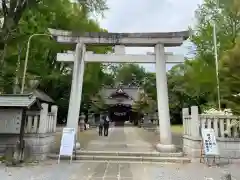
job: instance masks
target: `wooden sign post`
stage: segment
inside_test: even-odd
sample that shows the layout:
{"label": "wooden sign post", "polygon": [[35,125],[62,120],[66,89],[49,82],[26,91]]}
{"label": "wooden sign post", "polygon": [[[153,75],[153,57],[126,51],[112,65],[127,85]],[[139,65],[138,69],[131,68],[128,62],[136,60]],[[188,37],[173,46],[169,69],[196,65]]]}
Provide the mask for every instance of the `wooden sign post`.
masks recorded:
{"label": "wooden sign post", "polygon": [[[210,128],[209,129],[203,128],[201,132],[202,132],[201,152],[200,162],[202,162],[203,159],[205,161],[203,162],[208,162],[210,157],[214,158],[213,159],[213,163],[216,164],[216,157],[218,157],[220,156],[219,151],[216,140],[214,129]],[[209,163],[208,164],[209,166]]]}
{"label": "wooden sign post", "polygon": [[58,163],[60,163],[60,156],[69,156],[70,158],[70,163],[72,162],[72,158],[74,146],[76,143],[76,135],[75,128],[64,128],[63,130],[61,142],[60,150],[58,158]]}

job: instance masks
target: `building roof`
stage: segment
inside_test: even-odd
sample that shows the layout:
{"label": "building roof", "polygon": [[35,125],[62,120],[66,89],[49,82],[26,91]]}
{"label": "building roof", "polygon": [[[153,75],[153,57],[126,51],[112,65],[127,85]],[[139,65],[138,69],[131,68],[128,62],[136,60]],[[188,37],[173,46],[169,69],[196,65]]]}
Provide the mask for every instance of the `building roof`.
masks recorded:
{"label": "building roof", "polygon": [[16,95],[12,94],[2,94],[4,95],[0,95],[0,107],[17,107],[28,108],[32,106],[37,100],[37,98],[31,94],[24,95],[14,94]]}
{"label": "building roof", "polygon": [[[54,103],[54,100],[44,92],[38,89],[39,83],[34,82],[31,84],[32,88],[26,89],[24,90],[24,94],[28,96],[29,95],[33,95],[38,99],[45,102],[50,103]],[[17,91],[15,91],[19,94],[17,95],[21,94],[20,91],[20,87],[17,87]],[[10,94],[8,95],[12,95],[14,94]]]}
{"label": "building roof", "polygon": [[105,99],[107,99],[111,98],[111,95],[113,99],[114,97],[115,96],[119,94],[115,93],[120,89],[123,90],[124,94],[120,93],[120,95],[124,95],[129,97],[129,98],[133,100],[137,100],[139,95],[139,92],[143,91],[142,90],[142,89],[137,87],[121,86],[121,88],[119,88],[119,86],[117,87],[104,87],[100,92],[101,96]]}
{"label": "building roof", "polygon": [[33,90],[32,94],[37,98],[42,101],[49,102],[50,103],[54,103],[54,100],[52,98],[42,91],[38,89],[34,89],[36,90]]}
{"label": "building roof", "polygon": [[29,108],[39,100],[42,101],[50,103],[54,103],[54,100],[52,99],[47,95],[43,92],[39,90],[35,90],[31,93],[25,94],[1,94],[0,97],[0,107],[18,107]]}
{"label": "building roof", "polygon": [[121,87],[117,87],[119,88],[114,92],[112,92],[109,97],[109,98],[113,98],[121,96],[123,96],[127,98],[134,99],[128,95]]}

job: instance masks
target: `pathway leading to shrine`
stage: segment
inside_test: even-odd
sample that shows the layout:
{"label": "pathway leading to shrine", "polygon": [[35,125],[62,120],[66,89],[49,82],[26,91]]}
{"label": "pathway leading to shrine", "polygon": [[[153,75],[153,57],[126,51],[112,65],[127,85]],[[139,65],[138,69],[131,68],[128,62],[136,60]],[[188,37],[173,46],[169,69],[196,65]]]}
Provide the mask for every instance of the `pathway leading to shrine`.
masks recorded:
{"label": "pathway leading to shrine", "polygon": [[152,142],[147,142],[146,140],[141,137],[145,136],[149,136],[149,132],[145,131],[145,130],[129,126],[131,127],[111,127],[109,131],[109,136],[105,137],[106,136],[98,137],[97,139],[90,141],[90,142],[87,147],[86,150],[97,151],[114,151],[121,152],[119,151],[132,152],[148,152],[155,151],[154,148],[153,144],[150,143]]}
{"label": "pathway leading to shrine", "polygon": [[[82,161],[74,161],[69,165],[69,161],[63,160],[58,165],[56,160],[49,160],[37,165],[15,168],[7,168],[3,165],[0,164],[0,178],[6,180],[17,180],[21,179],[26,180],[170,180],[168,179],[177,180],[208,180],[205,178],[213,178],[210,180],[219,180],[225,170],[232,172],[236,179],[240,179],[240,175],[238,171],[238,165],[233,164],[219,168],[217,167],[209,168],[205,165],[197,163],[183,164],[174,164],[164,163],[160,164],[136,162],[104,162],[94,161],[90,162]],[[98,151],[106,150],[107,151],[126,151],[124,152],[133,151],[137,152],[150,151],[154,151],[153,145],[151,141],[147,142],[145,141],[149,138],[144,139],[141,137],[150,135],[150,132],[134,127],[114,127],[110,129],[108,137],[96,137],[86,146],[85,150]],[[138,135],[142,133],[142,136]]]}

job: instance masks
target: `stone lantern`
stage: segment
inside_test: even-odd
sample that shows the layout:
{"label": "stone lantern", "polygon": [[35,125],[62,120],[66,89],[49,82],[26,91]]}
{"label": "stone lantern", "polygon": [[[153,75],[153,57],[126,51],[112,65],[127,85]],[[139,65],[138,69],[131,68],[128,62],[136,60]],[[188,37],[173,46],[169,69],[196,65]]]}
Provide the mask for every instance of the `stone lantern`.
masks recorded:
{"label": "stone lantern", "polygon": [[82,112],[80,116],[80,118],[79,125],[80,123],[80,131],[84,131],[85,127],[84,129],[85,125],[85,116]]}

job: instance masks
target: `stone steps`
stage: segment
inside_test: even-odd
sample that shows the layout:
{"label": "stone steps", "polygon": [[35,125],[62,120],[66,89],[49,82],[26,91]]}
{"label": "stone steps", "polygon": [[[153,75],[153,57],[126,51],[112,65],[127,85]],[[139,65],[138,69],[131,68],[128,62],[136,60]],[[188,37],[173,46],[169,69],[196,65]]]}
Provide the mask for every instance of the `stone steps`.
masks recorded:
{"label": "stone steps", "polygon": [[130,156],[139,157],[137,156],[146,157],[183,157],[183,153],[182,152],[172,153],[154,152],[156,151],[150,152],[137,152],[119,151],[95,151],[79,150],[78,152],[77,150],[77,155],[81,155],[96,156],[96,155],[101,156]]}
{"label": "stone steps", "polygon": [[[149,152],[123,152],[103,151],[78,151],[76,154],[76,160],[91,161],[103,161],[124,162],[140,162],[161,163],[189,163],[192,161],[188,158],[184,157],[182,153],[169,153]],[[49,157],[51,159],[56,159],[58,158],[58,154],[50,154]],[[61,156],[61,159],[65,159],[69,160],[69,157],[67,157]],[[73,157],[75,160],[75,155]]]}

